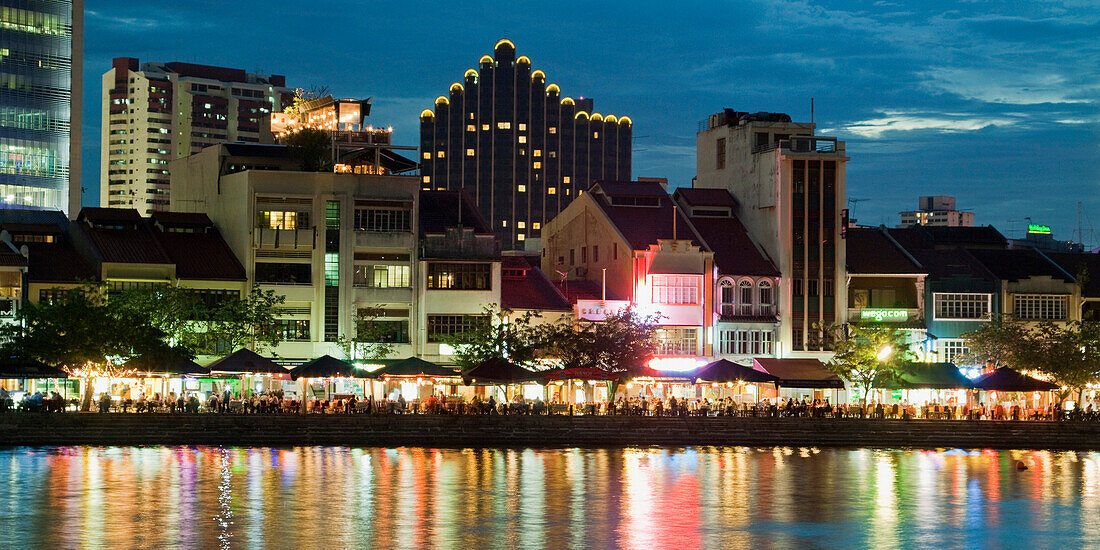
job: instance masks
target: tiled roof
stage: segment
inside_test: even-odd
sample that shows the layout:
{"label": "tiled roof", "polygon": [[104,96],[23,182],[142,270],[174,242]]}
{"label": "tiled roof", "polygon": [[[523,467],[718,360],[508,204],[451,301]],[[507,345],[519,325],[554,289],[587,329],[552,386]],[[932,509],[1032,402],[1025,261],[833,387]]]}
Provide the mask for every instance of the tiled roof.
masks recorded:
{"label": "tiled roof", "polygon": [[1075,281],[1072,275],[1038,251],[1033,249],[1021,248],[1022,249],[999,250],[975,249],[968,251],[1001,280],[1016,281],[1037,276],[1047,276],[1069,282]]}
{"label": "tiled roof", "polygon": [[242,264],[221,236],[216,228],[210,227],[204,232],[175,232],[153,229],[161,247],[176,266],[176,276],[181,279],[204,280],[246,280],[246,275]]}
{"label": "tiled roof", "polygon": [[205,213],[179,212],[172,212],[158,211],[152,213],[151,218],[155,223],[165,227],[213,227],[213,223]]}
{"label": "tiled roof", "polygon": [[780,276],[779,272],[763,251],[759,249],[752,240],[743,224],[735,217],[722,218],[693,216],[690,220],[694,227],[715,255],[714,261],[721,274],[733,275]]}
{"label": "tiled roof", "polygon": [[141,217],[137,210],[131,209],[94,207],[85,207],[79,212],[78,221],[90,221],[94,223],[136,223],[140,221]]}
{"label": "tiled roof", "polygon": [[688,204],[694,206],[724,206],[733,208],[737,206],[736,199],[725,189],[687,188],[677,188],[674,193],[674,197],[681,198]]}
{"label": "tiled roof", "polygon": [[916,263],[913,258],[890,237],[884,228],[873,228],[859,227],[848,229],[846,236],[847,264],[848,272],[854,274],[909,274],[924,273],[925,269]]}
{"label": "tiled roof", "polygon": [[482,234],[489,234],[493,232],[465,191],[421,191],[419,198],[419,216],[421,233],[444,234],[448,228],[453,228],[459,226],[460,214],[459,206],[461,203],[461,223],[463,227],[474,229],[475,233]]}
{"label": "tiled roof", "polygon": [[[1090,298],[1100,297],[1100,254],[1094,253],[1044,253],[1048,257],[1081,282],[1083,286],[1083,296]],[[1078,275],[1085,275],[1083,278]]]}
{"label": "tiled roof", "polygon": [[[555,283],[561,292],[571,304],[575,303],[579,300],[600,300],[603,296],[603,290],[600,282],[585,280],[566,280],[565,282]],[[621,300],[626,299],[607,289],[606,296],[606,300]]]}
{"label": "tiled roof", "polygon": [[0,229],[8,230],[11,234],[51,234],[55,236],[54,243],[35,242],[17,243],[20,247],[25,245],[28,249],[28,280],[35,282],[55,283],[89,281],[95,279],[95,274],[86,261],[76,249],[66,229],[71,225],[62,212],[24,209],[0,209]]}
{"label": "tiled roof", "polygon": [[[144,222],[140,217],[133,223],[121,216],[114,218],[107,216],[99,216],[97,212],[87,217],[83,210],[74,229],[86,236],[99,260],[105,262],[128,263],[168,264],[173,262],[155,236],[150,224]],[[109,224],[118,222],[124,224],[121,228],[99,227],[87,222]]]}
{"label": "tiled roof", "polygon": [[961,227],[947,227],[913,226],[905,228],[893,228],[887,229],[892,237],[908,250],[938,248],[953,248],[959,246],[970,248],[1007,248],[1008,242],[1001,233],[991,226]]}
{"label": "tiled roof", "polygon": [[23,257],[17,248],[13,243],[3,242],[0,248],[0,266],[13,266],[20,267],[27,266],[28,264],[27,258]]}
{"label": "tiled roof", "polygon": [[[671,198],[657,182],[599,182],[592,187],[589,192],[597,205],[601,208],[634,250],[646,250],[650,245],[657,244],[659,239],[672,239],[674,235],[674,204]],[[696,235],[683,212],[676,211],[678,219],[675,225],[676,239],[690,239],[693,244],[706,248],[701,238]],[[632,200],[639,197],[656,202],[656,206],[619,205],[618,199]]]}
{"label": "tiled roof", "polygon": [[926,273],[933,279],[941,279],[959,276],[967,276],[981,280],[992,281],[997,278],[987,267],[964,249],[957,248],[955,249],[933,250],[914,250],[910,252],[924,268]]}
{"label": "tiled roof", "polygon": [[[556,286],[539,270],[531,265],[527,259],[519,256],[505,255],[502,259],[502,269],[504,273],[501,284],[501,305],[506,308],[513,309],[564,311],[571,310],[571,304]],[[523,275],[510,275],[521,271]]]}

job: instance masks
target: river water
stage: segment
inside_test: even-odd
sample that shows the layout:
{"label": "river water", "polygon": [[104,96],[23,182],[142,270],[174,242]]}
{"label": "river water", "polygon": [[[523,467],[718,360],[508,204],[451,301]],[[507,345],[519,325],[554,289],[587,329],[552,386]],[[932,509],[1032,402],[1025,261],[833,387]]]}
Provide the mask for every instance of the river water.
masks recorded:
{"label": "river water", "polygon": [[[780,548],[793,547],[1080,548],[1100,546],[1100,453],[1021,451],[940,451],[792,448],[461,449],[305,447],[299,448],[77,447],[0,449],[0,548],[472,548]],[[1016,470],[1017,460],[1029,465],[1026,471]]]}

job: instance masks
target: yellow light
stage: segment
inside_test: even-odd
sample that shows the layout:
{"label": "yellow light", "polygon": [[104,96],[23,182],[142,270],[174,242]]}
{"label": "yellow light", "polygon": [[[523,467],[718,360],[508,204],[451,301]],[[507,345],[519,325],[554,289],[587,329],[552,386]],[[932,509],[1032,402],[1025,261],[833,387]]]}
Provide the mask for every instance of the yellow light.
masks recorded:
{"label": "yellow light", "polygon": [[450,87],[450,93],[454,93],[456,88],[460,91],[464,91],[464,87],[460,83],[454,82]]}
{"label": "yellow light", "polygon": [[618,119],[618,122],[621,124],[632,125],[632,120],[627,116],[623,116]]}
{"label": "yellow light", "polygon": [[603,118],[606,123],[613,123],[617,122],[617,120],[615,116],[610,114]]}
{"label": "yellow light", "polygon": [[445,104],[449,105],[449,99],[444,96],[440,96],[434,101],[437,105],[441,104]]}
{"label": "yellow light", "polygon": [[530,59],[526,56],[521,56],[515,61],[518,63],[524,63],[530,65],[531,63]]}
{"label": "yellow light", "polygon": [[566,97],[561,100],[561,104],[564,105],[575,105],[575,103],[573,99],[569,97]]}
{"label": "yellow light", "polygon": [[470,78],[472,74],[475,79],[479,76],[478,72],[474,69],[470,69],[465,72],[464,77],[465,78]]}
{"label": "yellow light", "polygon": [[492,64],[493,62],[493,58],[487,55],[484,55],[480,58],[479,63],[487,63]]}
{"label": "yellow light", "polygon": [[602,115],[598,113],[593,113],[591,116],[591,120],[596,121],[602,121],[603,119]]}
{"label": "yellow light", "polygon": [[586,118],[587,119],[589,115],[584,111],[578,111],[575,115],[575,119],[581,118],[582,116]]}
{"label": "yellow light", "polygon": [[498,41],[494,47],[494,51],[499,48],[502,44],[506,44],[510,45],[515,50],[515,46],[510,40],[506,39],[500,39],[502,40]]}
{"label": "yellow light", "polygon": [[554,93],[560,93],[560,89],[556,84],[552,83],[546,87],[546,90],[547,94]]}
{"label": "yellow light", "polygon": [[540,70],[536,70],[532,73],[531,77],[533,81],[537,78],[540,78],[545,79],[545,74]]}
{"label": "yellow light", "polygon": [[434,113],[431,109],[426,109],[421,112],[420,117],[423,118],[430,118],[434,117]]}

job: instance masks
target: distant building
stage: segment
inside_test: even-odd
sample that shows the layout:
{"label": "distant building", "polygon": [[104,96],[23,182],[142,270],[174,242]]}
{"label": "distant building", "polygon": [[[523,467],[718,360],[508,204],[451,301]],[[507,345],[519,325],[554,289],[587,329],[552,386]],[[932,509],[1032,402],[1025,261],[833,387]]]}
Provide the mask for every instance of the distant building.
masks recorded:
{"label": "distant building", "polygon": [[139,64],[138,58],[114,58],[112,68],[104,73],[102,81],[102,107],[100,204],[104,206],[133,208],[146,215],[157,210],[168,210],[170,199],[169,161],[196,153],[208,146],[228,142],[261,142],[261,120],[288,104],[293,97],[282,76],[249,74],[244,70],[176,62]]}
{"label": "distant building", "polygon": [[56,209],[75,216],[81,205],[80,148],[83,70],[83,0],[0,0],[0,207]]}
{"label": "distant building", "polygon": [[789,307],[781,317],[779,342],[788,342],[792,349],[776,351],[782,356],[792,351],[797,356],[824,358],[823,350],[814,332],[844,319],[847,297],[836,288],[846,280],[844,231],[846,226],[845,163],[845,143],[834,138],[814,135],[815,125],[811,123],[794,123],[788,115],[779,113],[746,113],[727,109],[708,117],[697,134],[697,175],[692,187],[727,189],[736,201],[735,213],[753,239],[776,265],[780,274],[778,292]]}
{"label": "distant building", "polygon": [[955,209],[956,199],[951,196],[924,196],[919,198],[917,210],[900,212],[901,220],[899,227],[910,227],[916,225],[947,227],[970,227],[974,225],[974,213]]}
{"label": "distant building", "polygon": [[1046,252],[1065,253],[1080,253],[1084,252],[1083,244],[1070,241],[1060,241],[1054,239],[1052,228],[1046,225],[1032,223],[1028,223],[1024,239],[1009,239],[1009,246],[1013,248],[1030,248]]}
{"label": "distant building", "polygon": [[507,249],[524,249],[526,240],[540,238],[543,225],[579,194],[597,180],[630,180],[631,174],[632,120],[594,112],[592,99],[563,97],[557,84],[549,83],[542,70],[533,70],[530,58],[516,55],[515,45],[507,39],[497,42],[492,56],[482,56],[476,68],[467,70],[462,81],[451,84],[447,95],[436,98],[433,109],[426,109],[420,114],[421,188],[437,190],[466,189]]}

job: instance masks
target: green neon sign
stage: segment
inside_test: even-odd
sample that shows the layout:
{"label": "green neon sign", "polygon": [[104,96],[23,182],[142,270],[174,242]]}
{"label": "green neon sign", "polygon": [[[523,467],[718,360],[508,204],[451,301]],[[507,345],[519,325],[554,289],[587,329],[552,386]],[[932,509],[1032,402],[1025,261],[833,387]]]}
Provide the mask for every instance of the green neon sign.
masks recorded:
{"label": "green neon sign", "polygon": [[1028,233],[1035,234],[1051,234],[1051,228],[1048,226],[1037,224],[1028,224]]}
{"label": "green neon sign", "polygon": [[902,322],[908,320],[908,311],[904,309],[865,308],[860,311],[860,319],[863,321],[888,322]]}

